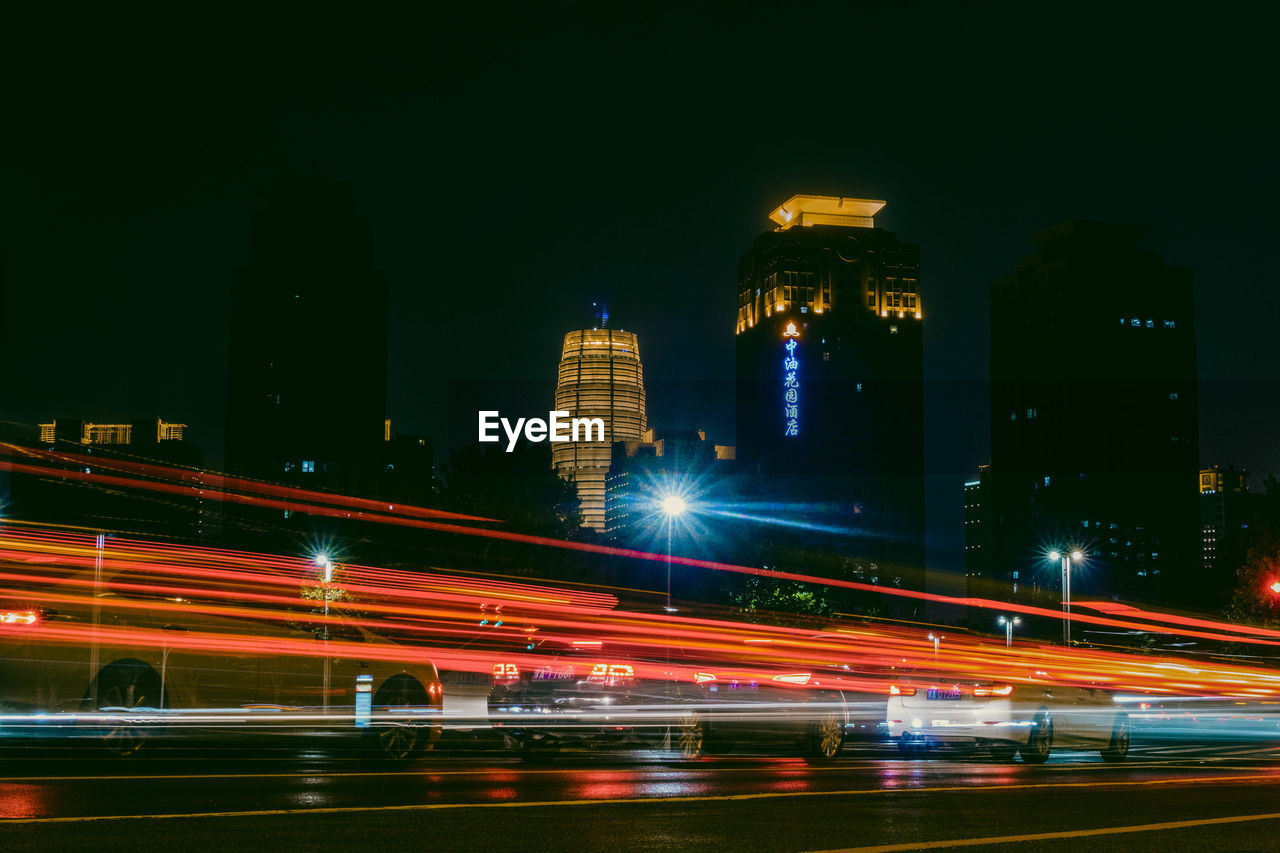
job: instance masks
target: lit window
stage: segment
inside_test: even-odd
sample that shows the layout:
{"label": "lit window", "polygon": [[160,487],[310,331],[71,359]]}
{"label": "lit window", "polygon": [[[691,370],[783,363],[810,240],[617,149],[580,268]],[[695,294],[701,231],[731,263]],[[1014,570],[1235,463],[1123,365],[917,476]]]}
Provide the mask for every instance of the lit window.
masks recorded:
{"label": "lit window", "polygon": [[314,473],[315,469],[315,462],[311,460],[304,460],[302,463],[302,473]]}
{"label": "lit window", "polygon": [[283,467],[285,472],[291,472],[296,468],[295,463],[291,461],[285,462]]}
{"label": "lit window", "polygon": [[825,362],[829,362],[830,360],[830,353],[828,352],[823,352],[823,361]]}
{"label": "lit window", "polygon": [[1130,322],[1132,327],[1140,327],[1141,323],[1140,319],[1136,317],[1133,317]]}
{"label": "lit window", "polygon": [[1012,421],[1016,421],[1016,411],[1011,411],[1010,414],[1010,420]]}
{"label": "lit window", "polygon": [[1164,328],[1171,329],[1176,328],[1176,321],[1170,320],[1164,320],[1163,323]]}
{"label": "lit window", "polygon": [[890,334],[897,334],[898,332],[898,326],[892,324],[889,328]]}
{"label": "lit window", "polygon": [[1151,319],[1147,319],[1146,322],[1146,328],[1154,328],[1154,321]]}
{"label": "lit window", "polygon": [[1174,400],[1178,399],[1178,391],[1169,391],[1169,399]]}
{"label": "lit window", "polygon": [[1051,477],[1046,475],[1043,479],[1044,485],[1046,487],[1050,486],[1051,482]]}
{"label": "lit window", "polygon": [[857,382],[856,385],[856,392],[861,393],[863,389],[863,386],[861,382]]}
{"label": "lit window", "polygon": [[1038,413],[1037,408],[1028,408],[1026,411],[1026,419],[1033,419],[1037,417]]}

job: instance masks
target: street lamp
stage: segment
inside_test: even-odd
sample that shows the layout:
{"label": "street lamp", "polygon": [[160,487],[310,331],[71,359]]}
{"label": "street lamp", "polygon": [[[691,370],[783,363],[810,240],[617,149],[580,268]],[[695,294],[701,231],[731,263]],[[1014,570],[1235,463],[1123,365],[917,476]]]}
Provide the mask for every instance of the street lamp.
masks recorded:
{"label": "street lamp", "polygon": [[1273,593],[1280,594],[1280,581],[1276,581],[1271,584],[1269,588]]}
{"label": "street lamp", "polygon": [[1063,592],[1062,605],[1064,616],[1063,633],[1065,645],[1069,646],[1071,642],[1070,625],[1070,571],[1072,563],[1081,563],[1086,555],[1078,548],[1072,550],[1068,553],[1057,550],[1049,552],[1048,557],[1050,561],[1060,562],[1062,575],[1062,588]]}
{"label": "street lamp", "polygon": [[1013,627],[1021,622],[1020,618],[1016,617],[1011,617],[1000,616],[998,619],[998,624],[1004,625],[1006,630],[1006,646],[1011,648]]}
{"label": "street lamp", "polygon": [[661,499],[661,508],[667,519],[667,555],[666,564],[667,584],[665,612],[675,612],[676,608],[672,607],[671,596],[672,531],[675,518],[683,514],[687,509],[687,502],[678,495],[672,494]]}
{"label": "street lamp", "polygon": [[329,694],[331,678],[331,664],[327,646],[329,641],[330,631],[328,619],[329,611],[330,585],[332,581],[334,565],[326,554],[322,553],[317,555],[314,562],[323,568],[323,587],[322,591],[324,620],[323,633],[324,650],[322,686],[322,709],[327,714],[329,702]]}

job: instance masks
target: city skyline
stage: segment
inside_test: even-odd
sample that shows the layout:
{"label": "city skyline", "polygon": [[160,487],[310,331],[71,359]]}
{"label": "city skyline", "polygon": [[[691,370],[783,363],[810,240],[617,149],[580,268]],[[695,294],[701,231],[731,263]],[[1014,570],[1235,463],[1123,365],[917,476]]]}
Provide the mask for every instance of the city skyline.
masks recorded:
{"label": "city skyline", "polygon": [[[766,213],[797,192],[887,199],[882,224],[920,244],[930,290],[924,341],[930,534],[959,555],[957,484],[987,459],[986,375],[986,289],[1030,250],[1029,235],[1074,217],[1149,226],[1144,245],[1195,271],[1203,464],[1237,464],[1260,477],[1280,469],[1267,426],[1280,420],[1280,363],[1266,336],[1280,306],[1268,282],[1266,185],[1275,178],[1270,126],[1235,81],[1258,76],[1264,51],[1246,48],[1259,33],[1192,16],[1170,15],[1163,41],[1147,37],[1143,18],[1116,16],[1105,28],[1053,19],[1053,38],[1021,42],[1014,30],[1050,26],[1038,12],[984,18],[962,47],[945,12],[918,20],[875,10],[848,19],[852,31],[884,34],[858,42],[859,55],[884,76],[850,111],[833,105],[822,86],[792,88],[770,67],[686,89],[675,83],[786,41],[811,45],[814,70],[837,74],[838,36],[807,21],[691,20],[688,29],[634,44],[633,63],[613,61],[610,47],[627,40],[625,21],[608,17],[569,23],[553,36],[517,18],[496,23],[493,73],[460,82],[447,71],[466,51],[436,34],[423,52],[412,27],[364,40],[280,41],[266,28],[247,42],[238,71],[208,62],[217,40],[164,53],[176,71],[117,113],[99,93],[146,72],[145,53],[86,78],[49,78],[60,112],[19,98],[30,132],[6,141],[13,169],[0,276],[8,353],[4,416],[33,423],[68,414],[116,421],[158,411],[189,425],[188,440],[219,461],[231,271],[247,262],[246,232],[278,179],[345,180],[372,229],[375,266],[387,273],[391,310],[388,412],[396,430],[433,437],[440,458],[472,436],[451,434],[439,365],[449,365],[448,381],[552,385],[556,343],[602,297],[613,307],[614,324],[645,339],[651,422],[665,429],[703,429],[732,445],[732,327],[715,325],[733,301],[734,259],[767,222]],[[830,118],[822,129],[791,125],[744,145],[732,120],[767,102]],[[535,49],[530,30],[566,51],[563,65],[534,65],[529,85],[563,93],[541,120],[510,85]],[[96,144],[67,148],[83,120],[119,129]],[[506,341],[502,358],[465,343],[477,327]],[[1211,216],[1188,199],[1188,175],[1214,195]],[[972,61],[974,55],[1010,53],[1018,75]],[[1161,70],[1161,86],[1115,87],[1115,79],[1142,79],[1148,68]],[[916,61],[907,68],[892,59],[907,31]],[[509,126],[541,128],[520,144],[507,144]],[[108,43],[71,39],[87,62]],[[679,146],[663,142],[670,127],[679,127]],[[86,351],[110,356],[86,363]]]}

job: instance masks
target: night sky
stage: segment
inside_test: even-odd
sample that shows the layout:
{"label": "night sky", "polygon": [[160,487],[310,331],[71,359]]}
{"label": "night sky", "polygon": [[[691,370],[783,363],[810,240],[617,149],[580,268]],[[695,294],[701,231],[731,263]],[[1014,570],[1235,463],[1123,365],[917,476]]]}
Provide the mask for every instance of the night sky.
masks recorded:
{"label": "night sky", "polygon": [[[798,16],[775,5],[678,6],[662,14],[637,5],[631,13],[557,4],[377,17],[350,8],[342,19],[123,17],[7,21],[0,166],[3,171],[0,419],[30,423],[50,417],[165,418],[190,424],[189,439],[221,461],[230,271],[246,261],[249,221],[279,179],[347,180],[373,229],[377,263],[389,280],[392,307],[388,407],[396,431],[432,435],[440,449],[475,439],[449,427],[449,382],[525,388],[548,409],[562,333],[588,325],[592,300],[607,300],[614,325],[639,333],[654,426],[708,429],[718,443],[731,443],[735,264],[777,204],[797,192],[887,199],[879,224],[922,246],[932,562],[958,564],[962,479],[986,459],[987,287],[1034,250],[1029,235],[1075,216],[1150,226],[1144,245],[1195,271],[1204,461],[1280,473],[1280,357],[1274,333],[1280,308],[1271,253],[1277,221],[1276,13],[1210,4],[1055,4],[1037,13],[1021,3],[990,13],[973,4],[844,4]],[[1089,346],[1062,328],[1044,330],[1046,345]],[[342,329],[331,329],[324,342],[342,346]]]}

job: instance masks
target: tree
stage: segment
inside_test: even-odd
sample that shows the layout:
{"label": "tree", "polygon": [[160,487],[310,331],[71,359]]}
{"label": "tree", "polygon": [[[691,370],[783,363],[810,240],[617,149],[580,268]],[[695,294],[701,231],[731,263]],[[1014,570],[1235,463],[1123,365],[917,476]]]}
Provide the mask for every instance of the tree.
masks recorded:
{"label": "tree", "polygon": [[779,622],[778,615],[823,618],[830,617],[834,611],[827,587],[815,584],[781,580],[752,574],[744,580],[733,597],[734,603],[748,622]]}

